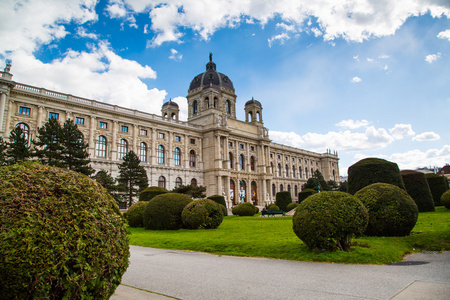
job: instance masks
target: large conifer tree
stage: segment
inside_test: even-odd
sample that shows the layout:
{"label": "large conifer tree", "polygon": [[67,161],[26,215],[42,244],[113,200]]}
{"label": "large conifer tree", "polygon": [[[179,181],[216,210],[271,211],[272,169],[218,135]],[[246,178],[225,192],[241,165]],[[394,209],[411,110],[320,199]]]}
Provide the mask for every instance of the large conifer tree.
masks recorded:
{"label": "large conifer tree", "polygon": [[63,168],[67,166],[63,159],[63,151],[64,147],[62,142],[63,138],[62,128],[58,120],[54,118],[50,118],[43,126],[37,129],[37,136],[35,141],[33,141],[35,148],[35,153],[38,158],[42,163]]}
{"label": "large conifer tree", "polygon": [[10,131],[9,142],[7,143],[6,158],[8,164],[13,164],[24,161],[28,160],[32,157],[32,153],[28,144],[28,138],[23,130],[18,126]]}
{"label": "large conifer tree", "polygon": [[89,153],[87,152],[88,144],[83,141],[83,135],[76,125],[72,119],[67,119],[63,125],[62,130],[62,144],[63,148],[62,153],[63,159],[65,164],[69,169],[89,176],[94,173],[94,169],[90,165]]}
{"label": "large conifer tree", "polygon": [[140,161],[138,157],[134,151],[129,151],[123,158],[123,162],[118,166],[119,170],[119,175],[118,180],[119,184],[123,189],[123,196],[128,203],[128,207],[133,204],[133,197],[137,197],[141,191],[145,189],[148,185],[148,178],[145,169],[140,165]]}

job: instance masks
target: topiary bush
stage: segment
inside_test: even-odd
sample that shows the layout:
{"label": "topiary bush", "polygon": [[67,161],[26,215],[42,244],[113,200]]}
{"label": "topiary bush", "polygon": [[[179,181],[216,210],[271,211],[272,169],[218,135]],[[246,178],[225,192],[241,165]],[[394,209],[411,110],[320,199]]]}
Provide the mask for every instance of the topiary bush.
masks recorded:
{"label": "topiary bush", "polygon": [[424,174],[420,172],[409,170],[401,171],[402,178],[407,192],[413,199],[418,207],[419,212],[426,212],[435,211],[433,198],[427,181]]}
{"label": "topiary bush", "polygon": [[361,202],[355,197],[347,193],[341,192],[334,191],[330,192],[322,192],[311,196],[304,200],[296,209],[293,219],[293,229],[295,234],[311,249],[319,249],[332,251],[338,249],[345,251],[350,251],[351,239],[359,236],[363,233],[368,223],[368,214],[367,210]]}
{"label": "topiary bush", "polygon": [[287,204],[288,206],[291,202],[292,204],[292,198],[290,192],[286,191],[283,191],[276,193],[276,199],[275,204],[282,210],[286,212],[287,210]]}
{"label": "topiary bush", "polygon": [[407,194],[405,190],[393,185],[384,183],[378,183],[367,186],[359,191],[354,195],[365,205],[369,212],[369,223],[364,234],[371,236],[404,236],[409,235],[416,223],[418,216],[418,209],[413,199]]}
{"label": "topiary bush", "polygon": [[448,190],[448,183],[447,179],[443,176],[436,174],[426,174],[425,176],[426,178],[432,194],[435,206],[439,206],[442,205],[440,201],[442,194]]}
{"label": "topiary bush", "polygon": [[148,201],[141,201],[134,204],[128,209],[126,214],[126,218],[130,227],[143,227],[143,213],[147,204],[148,204]]}
{"label": "topiary bush", "polygon": [[0,298],[5,299],[108,299],[114,292],[128,266],[129,251],[126,226],[126,222],[113,199],[102,186],[87,176],[65,169],[41,165],[36,162],[0,167]]}
{"label": "topiary bush", "polygon": [[177,230],[181,228],[183,224],[181,217],[182,212],[186,205],[193,201],[188,195],[186,195],[175,193],[165,193],[157,196],[150,200],[145,208],[143,215],[143,220],[145,229],[158,230]]}
{"label": "topiary bush", "polygon": [[244,216],[252,216],[256,214],[256,210],[257,208],[252,204],[248,202],[245,202],[233,207],[232,212],[233,215]]}
{"label": "topiary bush", "polygon": [[181,215],[183,224],[185,228],[192,229],[204,228],[205,229],[215,229],[222,223],[223,219],[223,214],[219,204],[212,200],[208,199],[202,199],[190,202],[183,210]]}
{"label": "topiary bush", "polygon": [[139,195],[139,201],[149,201],[158,195],[168,193],[168,191],[163,188],[157,187],[158,186],[154,186],[144,189]]}
{"label": "topiary bush", "polygon": [[446,192],[442,194],[440,201],[442,205],[443,205],[448,209],[450,209],[450,190],[447,190]]}
{"label": "topiary bush", "polygon": [[219,204],[221,204],[226,207],[226,205],[225,198],[222,196],[218,195],[215,195],[207,197],[207,199],[210,199],[214,201]]}
{"label": "topiary bush", "polygon": [[317,193],[317,191],[313,189],[305,189],[300,192],[299,191],[298,198],[298,202],[299,204],[308,197]]}
{"label": "topiary bush", "polygon": [[269,206],[268,204],[267,210],[280,210],[280,208],[275,204],[270,204]]}
{"label": "topiary bush", "polygon": [[221,210],[224,217],[227,216],[228,216],[228,210],[224,205],[220,204],[218,204]]}
{"label": "topiary bush", "polygon": [[348,168],[348,193],[355,194],[359,190],[371,184],[380,182],[385,183],[392,184],[401,188],[405,189],[401,174],[397,164],[383,159],[375,158],[368,158],[361,160]]}
{"label": "topiary bush", "polygon": [[296,203],[290,203],[287,207],[287,211],[290,211],[296,208],[298,208],[296,207],[300,204]]}

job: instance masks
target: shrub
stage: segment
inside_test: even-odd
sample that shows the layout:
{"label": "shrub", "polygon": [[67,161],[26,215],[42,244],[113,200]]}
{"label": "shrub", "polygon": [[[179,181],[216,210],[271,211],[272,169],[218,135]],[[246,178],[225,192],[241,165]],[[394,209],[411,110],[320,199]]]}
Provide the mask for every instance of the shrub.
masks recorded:
{"label": "shrub", "polygon": [[181,217],[182,212],[186,205],[193,201],[188,195],[186,195],[175,193],[165,193],[155,197],[151,200],[149,202],[144,211],[143,220],[145,229],[158,230],[177,230],[181,228],[183,223]]}
{"label": "shrub", "polygon": [[139,197],[139,201],[149,201],[155,197],[161,194],[168,193],[168,191],[163,188],[157,187],[158,186],[153,186],[145,189],[140,193]]}
{"label": "shrub", "polygon": [[287,205],[291,203],[292,203],[292,198],[290,192],[286,191],[282,191],[277,193],[276,194],[276,199],[275,203],[281,210],[286,211],[287,211]]}
{"label": "shrub", "polygon": [[443,205],[448,209],[450,209],[450,190],[447,190],[447,191],[443,193],[440,200],[441,200],[441,204]]}
{"label": "shrub", "polygon": [[298,198],[298,202],[299,204],[308,197],[312,195],[317,193],[317,191],[313,189],[305,189],[300,192],[299,191]]}
{"label": "shrub", "polygon": [[299,204],[297,203],[290,203],[287,207],[287,211],[290,211],[296,208]]}
{"label": "shrub", "polygon": [[220,225],[223,220],[223,214],[219,205],[219,204],[209,199],[201,199],[194,201],[190,202],[183,210],[181,215],[183,224],[186,228],[191,229],[196,229],[200,228],[209,229],[215,229]]}
{"label": "shrub", "polygon": [[219,206],[222,212],[223,216],[228,216],[228,210],[224,205],[220,204],[219,205]]}
{"label": "shrub", "polygon": [[435,206],[439,206],[443,204],[440,203],[440,199],[442,195],[442,194],[448,190],[448,184],[447,179],[443,176],[435,174],[426,174],[425,176],[429,185],[433,198]]}
{"label": "shrub", "polygon": [[148,204],[148,201],[141,201],[134,204],[128,209],[126,214],[126,218],[130,227],[143,227],[143,213],[147,204]]}
{"label": "shrub", "polygon": [[233,215],[244,216],[252,216],[256,214],[256,210],[257,208],[252,204],[248,202],[245,202],[233,207],[232,212]]}
{"label": "shrub", "polygon": [[418,216],[418,209],[413,199],[407,194],[405,190],[393,185],[384,183],[377,183],[368,186],[362,189],[355,194],[367,208],[369,212],[369,222],[365,234],[371,236],[404,236],[409,235],[416,223]]}
{"label": "shrub", "polygon": [[0,291],[2,299],[108,299],[114,292],[128,266],[129,252],[126,227],[126,222],[113,199],[103,187],[85,175],[64,169],[41,165],[34,162],[0,168]]}
{"label": "shrub", "polygon": [[275,204],[270,204],[267,208],[267,210],[280,210],[280,208]]}
{"label": "shrub", "polygon": [[382,159],[374,158],[368,158],[361,160],[348,168],[348,193],[355,194],[359,190],[371,184],[380,182],[392,184],[401,188],[404,189],[404,186],[400,172],[397,164]]}
{"label": "shrub", "polygon": [[226,205],[225,198],[222,196],[218,195],[215,195],[207,197],[207,199],[210,199],[214,201],[219,204],[221,204],[226,207]]}
{"label": "shrub", "polygon": [[361,202],[355,197],[347,193],[341,192],[334,191],[319,193],[311,196],[300,204],[297,208],[293,218],[293,229],[295,234],[311,249],[335,250],[338,248],[345,251],[350,251],[351,238],[360,236],[364,231],[368,222],[368,214],[367,210]]}
{"label": "shrub", "polygon": [[435,211],[433,198],[428,184],[424,174],[420,172],[408,170],[404,170],[406,171],[401,171],[402,178],[407,192],[413,199],[418,207],[419,212],[426,212]]}

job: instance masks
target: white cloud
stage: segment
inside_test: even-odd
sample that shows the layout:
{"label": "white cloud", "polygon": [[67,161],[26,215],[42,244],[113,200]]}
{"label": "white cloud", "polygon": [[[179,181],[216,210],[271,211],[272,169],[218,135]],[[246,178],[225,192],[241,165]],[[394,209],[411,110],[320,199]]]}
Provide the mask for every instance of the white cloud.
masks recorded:
{"label": "white cloud", "polygon": [[269,39],[268,38],[269,47],[273,47],[272,46],[275,41],[280,43],[282,46],[284,43],[284,42],[290,39],[289,35],[287,33],[283,33],[272,37]]}
{"label": "white cloud", "polygon": [[356,76],[352,78],[351,82],[356,83],[358,83],[362,81],[362,79]]}
{"label": "white cloud", "polygon": [[295,32],[296,30],[296,29],[295,25],[289,25],[285,23],[278,23],[277,22],[276,27],[283,29],[284,31],[291,32]]}
{"label": "white cloud", "polygon": [[177,61],[181,61],[183,56],[182,54],[178,53],[178,51],[172,48],[170,51],[171,51],[171,56],[170,54],[169,59],[171,59]]}
{"label": "white cloud", "polygon": [[346,129],[356,129],[362,127],[367,127],[370,123],[369,121],[365,120],[354,120],[351,119],[347,120],[343,120],[335,125]]}
{"label": "white cloud", "polygon": [[177,103],[179,107],[180,110],[179,115],[179,120],[182,121],[187,121],[188,115],[188,108],[187,99],[184,97],[178,97],[171,99],[171,100]]}
{"label": "white cloud", "polygon": [[323,35],[323,32],[319,29],[316,27],[314,27],[310,30],[314,33],[315,37],[317,37]]}
{"label": "white cloud", "polygon": [[96,34],[92,33],[88,33],[84,27],[78,27],[77,30],[76,34],[80,37],[83,38],[87,38],[95,40],[99,39],[98,38],[98,36]]}
{"label": "white cloud", "polygon": [[436,53],[438,54],[431,54],[426,56],[425,61],[431,64],[432,63],[437,60],[441,57],[441,53]]}
{"label": "white cloud", "polygon": [[120,1],[113,1],[116,3],[111,4],[106,7],[106,10],[111,18],[122,18],[126,16],[127,14],[127,12],[124,5],[125,4]]}
{"label": "white cloud", "polygon": [[389,131],[393,137],[397,140],[402,139],[407,136],[411,136],[415,135],[415,133],[412,128],[411,124],[396,124],[394,127],[394,128],[389,129]]}
{"label": "white cloud", "polygon": [[447,30],[440,32],[437,36],[437,37],[442,39],[446,39],[450,41],[450,29],[447,29]]}
{"label": "white cloud", "polygon": [[426,141],[435,141],[440,139],[440,136],[434,132],[425,132],[420,134],[419,134],[413,137],[413,141],[417,141],[421,142]]}

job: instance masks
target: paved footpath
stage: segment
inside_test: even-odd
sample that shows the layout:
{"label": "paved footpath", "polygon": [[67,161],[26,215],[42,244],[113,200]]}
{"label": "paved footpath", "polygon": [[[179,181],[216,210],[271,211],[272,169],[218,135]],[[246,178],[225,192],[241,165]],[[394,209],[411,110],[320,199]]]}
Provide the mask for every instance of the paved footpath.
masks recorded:
{"label": "paved footpath", "polygon": [[179,251],[130,246],[131,254],[129,267],[122,280],[122,284],[110,300],[171,299],[245,299],[387,299],[402,300],[421,299],[446,300],[450,299],[450,252],[435,254],[416,254],[406,257],[404,262],[392,265],[353,265],[305,262],[257,258],[221,256],[189,251]]}

